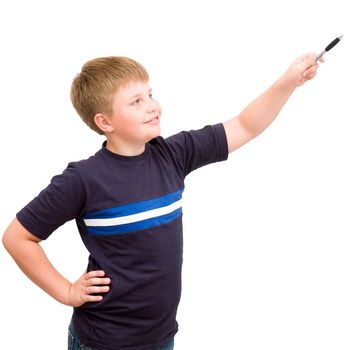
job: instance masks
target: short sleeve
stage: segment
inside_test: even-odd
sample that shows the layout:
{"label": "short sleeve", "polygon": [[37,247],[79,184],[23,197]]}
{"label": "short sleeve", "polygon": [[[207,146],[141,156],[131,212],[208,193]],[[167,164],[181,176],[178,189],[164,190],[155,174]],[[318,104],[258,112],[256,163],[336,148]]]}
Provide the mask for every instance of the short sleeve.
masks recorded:
{"label": "short sleeve", "polygon": [[185,131],[170,137],[165,140],[175,154],[175,158],[177,161],[177,166],[181,168],[184,176],[188,175],[192,171],[208,164],[225,160],[228,158],[228,149],[227,140],[223,124],[215,124],[217,125],[207,126],[198,130]]}
{"label": "short sleeve", "polygon": [[43,190],[30,202],[21,210],[17,213],[16,217],[25,228],[34,235],[43,240],[47,238],[50,234],[63,224],[81,215],[84,205],[85,192],[83,186],[78,170],[71,162],[62,174],[53,177],[49,185]]}

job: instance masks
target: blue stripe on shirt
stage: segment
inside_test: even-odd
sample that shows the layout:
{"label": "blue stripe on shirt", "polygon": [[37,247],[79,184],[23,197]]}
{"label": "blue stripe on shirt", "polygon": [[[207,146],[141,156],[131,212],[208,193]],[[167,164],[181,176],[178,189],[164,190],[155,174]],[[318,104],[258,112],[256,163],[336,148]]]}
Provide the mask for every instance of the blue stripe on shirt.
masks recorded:
{"label": "blue stripe on shirt", "polygon": [[120,206],[97,211],[95,212],[90,212],[85,215],[82,219],[99,219],[114,218],[131,215],[167,206],[181,199],[182,197],[183,189],[177,191],[158,198],[138,202]]}

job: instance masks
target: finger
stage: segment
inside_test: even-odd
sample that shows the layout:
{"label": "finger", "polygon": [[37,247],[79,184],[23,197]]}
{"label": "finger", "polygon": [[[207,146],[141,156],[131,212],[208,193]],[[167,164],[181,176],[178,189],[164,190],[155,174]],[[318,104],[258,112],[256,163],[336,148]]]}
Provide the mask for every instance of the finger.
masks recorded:
{"label": "finger", "polygon": [[86,281],[86,285],[88,286],[97,285],[107,285],[111,283],[111,282],[110,278],[102,278],[92,277]]}
{"label": "finger", "polygon": [[302,76],[305,78],[306,78],[311,75],[316,73],[318,66],[318,64],[315,64],[309,67],[303,72]]}
{"label": "finger", "polygon": [[313,70],[308,71],[306,75],[305,76],[306,79],[309,79],[313,77],[317,74],[317,69],[313,69]]}
{"label": "finger", "polygon": [[85,274],[85,279],[88,279],[96,277],[103,277],[105,274],[106,273],[102,270],[93,270],[95,271],[91,271]]}
{"label": "finger", "polygon": [[102,300],[104,298],[100,295],[97,296],[93,295],[86,295],[83,297],[83,301],[86,302],[97,302]]}
{"label": "finger", "polygon": [[89,296],[89,294],[106,293],[110,290],[109,286],[89,286],[91,287],[86,287],[85,291]]}

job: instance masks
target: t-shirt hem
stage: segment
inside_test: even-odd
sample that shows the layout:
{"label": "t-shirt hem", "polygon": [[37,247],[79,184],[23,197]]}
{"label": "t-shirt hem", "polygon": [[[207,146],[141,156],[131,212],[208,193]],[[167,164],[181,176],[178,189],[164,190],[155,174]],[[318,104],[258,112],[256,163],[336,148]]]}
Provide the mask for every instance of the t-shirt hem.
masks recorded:
{"label": "t-shirt hem", "polygon": [[117,347],[114,345],[101,344],[101,343],[93,341],[90,339],[86,338],[83,336],[78,335],[80,342],[93,350],[148,350],[152,350],[157,349],[163,347],[170,342],[174,338],[178,331],[177,327],[172,333],[172,334],[168,336],[163,340],[156,343],[149,344],[145,345],[124,345]]}

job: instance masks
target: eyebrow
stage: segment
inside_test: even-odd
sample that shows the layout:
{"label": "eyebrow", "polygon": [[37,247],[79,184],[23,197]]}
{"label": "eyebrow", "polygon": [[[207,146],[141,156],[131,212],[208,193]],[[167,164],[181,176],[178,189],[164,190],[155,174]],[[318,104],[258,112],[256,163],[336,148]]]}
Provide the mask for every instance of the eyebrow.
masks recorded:
{"label": "eyebrow", "polygon": [[[130,99],[133,99],[139,97],[143,95],[143,93],[140,93],[136,94],[130,97]],[[151,88],[148,90],[148,94],[152,93],[152,89]]]}

